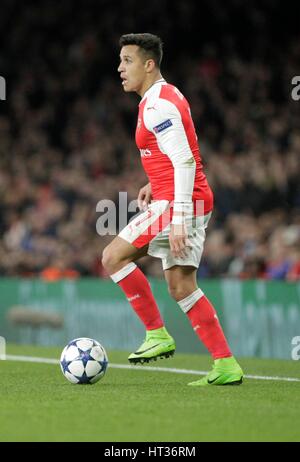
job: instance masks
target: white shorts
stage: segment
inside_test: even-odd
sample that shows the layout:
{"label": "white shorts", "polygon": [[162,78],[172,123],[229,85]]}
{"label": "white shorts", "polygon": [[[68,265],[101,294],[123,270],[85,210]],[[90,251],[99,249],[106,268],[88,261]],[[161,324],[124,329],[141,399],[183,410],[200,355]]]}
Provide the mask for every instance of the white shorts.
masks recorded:
{"label": "white shorts", "polygon": [[163,200],[150,203],[147,210],[140,213],[132,219],[129,223],[119,234],[119,236],[137,248],[141,248],[148,244],[148,254],[154,257],[161,258],[163,270],[168,269],[176,265],[183,266],[192,266],[198,269],[203,251],[206,232],[205,230],[211,216],[211,212],[203,216],[192,216],[186,220],[188,235],[188,239],[191,247],[187,247],[187,256],[183,258],[174,258],[170,249],[169,240],[171,217],[169,205],[169,201]]}

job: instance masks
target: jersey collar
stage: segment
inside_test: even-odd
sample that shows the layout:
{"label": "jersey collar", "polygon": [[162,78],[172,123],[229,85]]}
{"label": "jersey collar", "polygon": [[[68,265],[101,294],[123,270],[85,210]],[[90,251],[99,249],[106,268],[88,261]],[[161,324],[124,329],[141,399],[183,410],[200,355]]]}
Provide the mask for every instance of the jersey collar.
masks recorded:
{"label": "jersey collar", "polygon": [[156,88],[156,84],[161,84],[166,83],[166,80],[162,78],[156,80],[147,90],[143,96],[143,97],[140,102],[140,103],[152,93]]}

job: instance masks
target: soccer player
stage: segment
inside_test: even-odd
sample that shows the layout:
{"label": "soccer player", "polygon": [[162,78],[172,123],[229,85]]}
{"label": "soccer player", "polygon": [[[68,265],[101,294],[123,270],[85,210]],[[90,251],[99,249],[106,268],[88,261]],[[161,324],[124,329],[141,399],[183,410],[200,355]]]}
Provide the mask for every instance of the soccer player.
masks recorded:
{"label": "soccer player", "polygon": [[135,92],[141,96],[136,131],[136,143],[140,151],[142,164],[150,182],[139,190],[138,203],[142,212],[130,222],[104,250],[102,262],[113,281],[119,285],[146,329],[146,338],[140,347],[127,358],[132,363],[143,363],[161,357],[169,357],[175,353],[175,342],[167,331],[146,277],[134,262],[147,254],[162,259],[162,265],[170,294],[188,317],[195,332],[210,353],[214,361],[212,370],[202,379],[189,383],[193,386],[239,384],[243,381],[243,372],[230,350],[214,308],[197,284],[196,274],[202,254],[206,228],[213,208],[213,195],[203,171],[197,139],[188,102],[176,87],[166,82],[161,74],[162,44],[160,37],[148,33],[123,35],[120,39],[120,64],[118,69],[124,92]]}

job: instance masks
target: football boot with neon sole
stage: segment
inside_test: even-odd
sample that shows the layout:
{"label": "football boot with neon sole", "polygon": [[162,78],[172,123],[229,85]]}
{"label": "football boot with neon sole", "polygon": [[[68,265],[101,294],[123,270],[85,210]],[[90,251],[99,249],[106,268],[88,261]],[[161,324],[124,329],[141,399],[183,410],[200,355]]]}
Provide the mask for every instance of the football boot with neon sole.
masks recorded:
{"label": "football boot with neon sole", "polygon": [[214,362],[213,369],[204,377],[199,380],[188,383],[189,386],[196,386],[219,385],[238,385],[242,384],[243,380],[243,372],[241,368],[233,356],[232,357],[226,358],[216,359]]}
{"label": "football boot with neon sole", "polygon": [[164,326],[162,328],[146,331],[146,337],[144,341],[137,351],[129,355],[128,359],[130,363],[134,364],[141,363],[147,363],[158,358],[167,358],[174,355],[176,346],[174,340],[168,333]]}

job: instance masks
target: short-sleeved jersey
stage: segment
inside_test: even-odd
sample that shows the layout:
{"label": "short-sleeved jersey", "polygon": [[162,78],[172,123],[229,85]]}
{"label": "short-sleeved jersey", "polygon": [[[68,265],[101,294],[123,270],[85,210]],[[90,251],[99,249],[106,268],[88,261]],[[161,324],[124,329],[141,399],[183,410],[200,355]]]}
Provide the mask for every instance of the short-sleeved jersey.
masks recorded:
{"label": "short-sleeved jersey", "polygon": [[161,80],[154,83],[146,92],[139,105],[138,120],[136,130],[136,143],[141,155],[142,165],[151,184],[153,200],[174,201],[174,168],[188,165],[192,158],[194,158],[196,168],[191,198],[194,202],[201,199],[204,203],[204,215],[213,209],[213,194],[209,186],[203,169],[199,147],[189,105],[186,99],[176,87]]}

